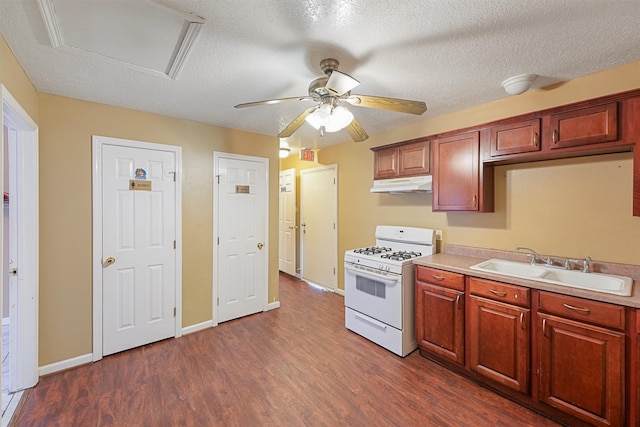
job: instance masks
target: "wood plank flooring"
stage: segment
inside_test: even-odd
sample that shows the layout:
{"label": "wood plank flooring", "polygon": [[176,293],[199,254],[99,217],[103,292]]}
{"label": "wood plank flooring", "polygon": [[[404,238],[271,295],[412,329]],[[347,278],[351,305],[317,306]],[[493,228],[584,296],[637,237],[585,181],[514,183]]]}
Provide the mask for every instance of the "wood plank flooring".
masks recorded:
{"label": "wood plank flooring", "polygon": [[557,424],[425,359],[416,351],[403,359],[345,329],[343,300],[341,296],[319,290],[281,273],[280,284],[281,308],[224,323],[216,327],[175,339],[170,339],[107,357],[102,361],[45,377],[25,396],[12,424],[19,426],[550,426]]}

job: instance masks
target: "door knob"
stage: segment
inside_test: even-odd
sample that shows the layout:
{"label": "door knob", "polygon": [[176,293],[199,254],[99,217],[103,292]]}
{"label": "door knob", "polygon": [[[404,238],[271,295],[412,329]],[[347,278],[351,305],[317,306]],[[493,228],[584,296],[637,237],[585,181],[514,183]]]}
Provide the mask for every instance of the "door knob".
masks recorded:
{"label": "door knob", "polygon": [[263,247],[264,246],[262,242],[259,242],[257,245],[258,249],[260,249],[260,251]]}
{"label": "door knob", "polygon": [[109,257],[105,260],[105,264],[107,265],[111,265],[115,263],[116,261],[117,260],[113,257]]}

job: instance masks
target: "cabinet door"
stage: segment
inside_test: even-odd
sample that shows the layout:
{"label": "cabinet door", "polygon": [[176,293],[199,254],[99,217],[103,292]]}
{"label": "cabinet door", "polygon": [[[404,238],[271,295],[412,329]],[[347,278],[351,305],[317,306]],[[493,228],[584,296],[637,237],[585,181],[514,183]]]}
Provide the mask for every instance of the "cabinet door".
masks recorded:
{"label": "cabinet door", "polygon": [[395,178],[398,174],[398,148],[395,147],[388,148],[379,150],[374,152],[374,179]]}
{"label": "cabinet door", "polygon": [[490,149],[492,157],[536,151],[540,151],[541,147],[540,138],[540,119],[534,119],[521,122],[495,126],[490,129]]}
{"label": "cabinet door", "polygon": [[497,382],[520,392],[527,393],[529,389],[530,317],[531,310],[474,296],[470,297],[470,316],[468,323],[470,368],[474,371]]}
{"label": "cabinet door", "polygon": [[464,364],[464,293],[462,292],[418,282],[416,288],[416,323],[418,345],[423,349],[460,364]]}
{"label": "cabinet door", "polygon": [[551,115],[550,120],[550,137],[551,143],[550,148],[555,149],[589,144],[600,143],[617,140],[618,136],[617,101],[612,103]]}
{"label": "cabinet door", "polygon": [[430,145],[429,141],[422,141],[404,145],[398,147],[399,163],[399,176],[405,176],[426,175],[430,174]]}
{"label": "cabinet door", "polygon": [[539,314],[539,333],[538,340],[540,372],[540,381],[539,400],[581,419],[598,426],[606,426],[623,425],[624,413],[624,340],[625,334],[545,314]]}
{"label": "cabinet door", "polygon": [[479,211],[479,132],[473,132],[440,139],[434,141],[434,173],[433,196],[433,211]]}

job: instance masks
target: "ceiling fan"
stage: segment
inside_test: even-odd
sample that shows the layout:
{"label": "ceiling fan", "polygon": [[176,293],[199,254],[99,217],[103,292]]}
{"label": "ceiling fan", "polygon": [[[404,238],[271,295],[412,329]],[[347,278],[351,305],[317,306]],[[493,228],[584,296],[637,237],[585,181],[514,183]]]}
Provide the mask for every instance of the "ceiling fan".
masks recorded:
{"label": "ceiling fan", "polygon": [[330,57],[320,61],[320,68],[327,75],[313,80],[309,86],[309,96],[292,97],[238,104],[234,107],[239,108],[295,101],[313,101],[318,104],[305,110],[279,133],[277,137],[284,138],[289,137],[303,125],[306,121],[320,131],[321,137],[326,132],[335,132],[345,128],[355,142],[367,140],[368,135],[362,126],[349,110],[341,104],[343,101],[349,104],[362,107],[387,110],[418,115],[423,114],[427,109],[425,102],[365,95],[351,95],[351,90],[361,83],[347,74],[338,71],[339,61]]}

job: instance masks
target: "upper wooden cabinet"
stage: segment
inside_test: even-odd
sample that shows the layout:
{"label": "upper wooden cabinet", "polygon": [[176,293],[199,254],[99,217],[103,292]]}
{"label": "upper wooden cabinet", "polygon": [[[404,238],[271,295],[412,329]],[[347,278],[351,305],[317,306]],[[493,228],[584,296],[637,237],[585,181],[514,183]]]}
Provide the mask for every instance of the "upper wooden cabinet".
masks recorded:
{"label": "upper wooden cabinet", "polygon": [[371,148],[374,152],[374,179],[383,179],[424,175],[431,174],[430,161],[430,142],[426,139],[419,140],[413,140],[386,146]]}
{"label": "upper wooden cabinet", "polygon": [[491,157],[528,152],[540,151],[541,147],[540,136],[540,118],[514,123],[495,126],[490,128],[490,149]]}
{"label": "upper wooden cabinet", "polygon": [[546,133],[550,141],[550,149],[555,149],[614,141],[618,139],[618,102],[611,102],[606,104],[562,112],[549,115],[549,124]]}
{"label": "upper wooden cabinet", "polygon": [[493,210],[492,192],[488,195],[483,184],[485,179],[491,179],[490,185],[486,188],[492,190],[493,184],[492,167],[489,172],[479,161],[480,145],[480,132],[468,132],[434,140],[433,145],[434,172],[433,195],[433,211],[480,211],[484,212]]}

